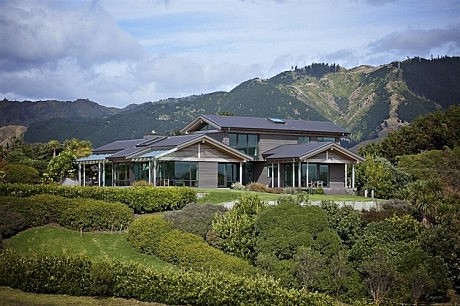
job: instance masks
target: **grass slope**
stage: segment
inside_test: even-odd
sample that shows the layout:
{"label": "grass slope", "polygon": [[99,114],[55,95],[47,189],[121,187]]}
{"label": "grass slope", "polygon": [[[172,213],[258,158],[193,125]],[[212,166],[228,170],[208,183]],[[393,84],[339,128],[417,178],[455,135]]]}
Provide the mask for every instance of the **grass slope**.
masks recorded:
{"label": "grass slope", "polygon": [[25,254],[35,252],[44,252],[52,254],[61,254],[86,256],[92,260],[100,260],[104,259],[111,260],[115,260],[128,263],[137,263],[149,266],[158,269],[163,269],[172,266],[162,261],[154,256],[142,254],[136,251],[128,242],[126,238],[126,233],[86,232],[81,233],[64,228],[52,225],[45,226],[34,228],[21,232],[5,241],[6,248],[11,248],[17,251]]}
{"label": "grass slope", "polygon": [[70,305],[102,306],[135,306],[150,305],[154,306],[165,305],[165,304],[141,302],[140,301],[109,297],[79,297],[63,295],[37,294],[25,292],[7,287],[0,287],[0,304],[3,305],[26,306],[53,306]]}

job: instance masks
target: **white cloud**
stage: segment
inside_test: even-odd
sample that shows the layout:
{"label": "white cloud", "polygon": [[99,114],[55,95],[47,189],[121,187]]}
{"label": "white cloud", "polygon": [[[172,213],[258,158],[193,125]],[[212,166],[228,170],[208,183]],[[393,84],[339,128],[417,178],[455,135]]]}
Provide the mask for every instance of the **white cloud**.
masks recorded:
{"label": "white cloud", "polygon": [[78,1],[64,0],[17,0],[0,2],[0,98],[34,99],[51,98],[66,100],[88,98],[103,104],[122,107],[127,104],[222,90],[227,90],[248,79],[256,77],[269,77],[293,66],[304,66],[316,62],[336,63],[348,68],[363,64],[377,65],[412,56],[447,55],[459,55],[459,28],[460,2],[453,0],[428,1],[392,0],[306,1],[300,0],[270,1],[255,0],[189,1],[167,0],[139,0],[132,2],[121,0]]}

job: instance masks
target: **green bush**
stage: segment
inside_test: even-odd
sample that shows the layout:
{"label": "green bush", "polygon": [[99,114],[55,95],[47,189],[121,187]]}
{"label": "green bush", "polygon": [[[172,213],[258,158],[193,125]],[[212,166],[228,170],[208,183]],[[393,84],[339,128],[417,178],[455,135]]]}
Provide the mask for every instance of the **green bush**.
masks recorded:
{"label": "green bush", "polygon": [[39,174],[38,170],[33,167],[27,165],[19,164],[8,164],[1,169],[4,173],[4,179],[3,177],[4,182],[9,183],[37,183],[39,180]]}
{"label": "green bush", "polygon": [[87,199],[74,199],[75,205],[65,210],[60,219],[60,224],[68,228],[76,230],[87,231],[122,230],[127,228],[133,217],[133,211],[125,205],[118,203],[113,203],[102,201]]}
{"label": "green bush", "polygon": [[200,236],[205,239],[208,232],[211,228],[213,219],[217,216],[221,215],[227,211],[225,207],[218,205],[189,203],[181,210],[170,212],[165,215],[165,219],[169,221],[177,228],[183,231],[191,233]]}
{"label": "green bush", "polygon": [[25,197],[38,194],[48,194],[59,195],[68,198],[80,197],[111,202],[119,202],[125,204],[137,213],[147,213],[181,209],[186,205],[190,203],[196,202],[196,193],[192,188],[186,187],[147,187],[125,188],[101,187],[75,187],[52,185],[5,184],[0,184],[0,195],[11,195]]}
{"label": "green bush", "polygon": [[74,205],[74,201],[72,199],[68,199],[59,196],[42,194],[38,194],[33,196],[21,198],[22,197],[3,197],[8,199],[9,207],[14,211],[20,214],[25,220],[27,227],[32,227],[44,225],[51,223],[59,223],[61,215],[65,210]]}
{"label": "green bush", "polygon": [[148,254],[154,255],[167,262],[184,267],[196,269],[218,269],[240,274],[254,273],[255,269],[247,262],[241,259],[225,254],[221,251],[210,246],[200,237],[193,234],[183,232],[173,228],[172,224],[165,220],[163,216],[157,215],[152,216],[147,216],[136,219],[130,226],[128,234],[128,239],[133,246],[141,252]]}
{"label": "green bush", "polygon": [[148,254],[155,254],[157,248],[160,240],[164,234],[174,229],[173,228],[172,224],[164,219],[161,215],[151,215],[149,216],[145,216],[136,219],[130,224],[128,232],[128,240],[134,248],[143,253]]}
{"label": "green bush", "polygon": [[157,302],[173,305],[339,305],[330,297],[322,294],[312,293],[302,290],[287,289],[271,278],[260,276],[240,276],[221,271],[186,271],[168,270],[158,271],[139,265],[105,261],[95,263],[81,257],[38,255],[30,255],[26,257],[9,250],[4,250],[0,255],[0,285],[14,287],[28,292],[80,295],[96,295],[114,296],[124,298],[132,298],[147,302]]}
{"label": "green bush", "polygon": [[0,197],[0,237],[4,238],[9,237],[19,232],[27,227],[27,224],[24,217],[19,213],[13,210],[8,203],[9,201],[4,197]]}

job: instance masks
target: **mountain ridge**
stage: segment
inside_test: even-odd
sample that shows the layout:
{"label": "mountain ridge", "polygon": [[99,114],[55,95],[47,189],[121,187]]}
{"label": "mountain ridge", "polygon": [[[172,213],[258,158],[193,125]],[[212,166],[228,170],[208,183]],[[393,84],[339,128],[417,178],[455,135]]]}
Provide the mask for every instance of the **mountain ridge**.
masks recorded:
{"label": "mountain ridge", "polygon": [[[30,119],[19,111],[16,115],[11,109],[9,113],[15,119],[15,124],[21,124],[21,117],[28,128],[24,138],[29,142],[45,142],[50,139],[57,139],[63,142],[63,137],[83,137],[97,146],[119,139],[138,138],[153,130],[161,134],[175,134],[182,127],[198,115],[222,113],[244,116],[267,117],[279,117],[288,119],[327,120],[343,127],[352,133],[349,145],[382,137],[390,131],[410,122],[420,115],[460,103],[460,57],[444,57],[430,60],[418,58],[409,59],[401,62],[394,62],[376,67],[365,65],[347,69],[335,64],[314,63],[308,66],[284,71],[268,79],[254,78],[243,82],[228,92],[221,91],[179,98],[172,98],[151,102],[130,105],[122,109],[104,107],[88,100],[83,100],[83,105],[95,108],[90,117],[82,107],[79,111],[74,109],[66,116],[55,110],[60,116],[50,116],[54,111],[49,112],[47,117]],[[3,100],[0,104],[0,110],[3,118]],[[47,130],[46,136],[39,131]],[[4,125],[4,120],[0,120],[0,125]]]}

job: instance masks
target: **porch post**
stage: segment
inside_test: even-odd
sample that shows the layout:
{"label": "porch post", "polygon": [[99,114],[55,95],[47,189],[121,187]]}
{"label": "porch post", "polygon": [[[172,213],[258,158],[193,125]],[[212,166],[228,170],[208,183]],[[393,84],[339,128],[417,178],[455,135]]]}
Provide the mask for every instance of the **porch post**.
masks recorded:
{"label": "porch post", "polygon": [[101,164],[102,163],[98,162],[98,185],[100,188],[101,184]]}
{"label": "porch post", "polygon": [[298,187],[301,188],[301,162],[299,159],[298,166]]}
{"label": "porch post", "polygon": [[78,165],[78,181],[80,186],[82,185],[81,174],[81,170],[82,168],[80,162]]}
{"label": "porch post", "polygon": [[307,165],[306,178],[306,185],[308,189],[309,186],[309,164],[307,161]]}
{"label": "porch post", "polygon": [[292,166],[292,187],[295,187],[295,162],[293,159]]}
{"label": "porch post", "polygon": [[353,164],[352,167],[352,189],[355,189],[355,164]]}
{"label": "porch post", "polygon": [[157,184],[157,161],[155,158],[153,161],[153,184],[156,188]]}
{"label": "porch post", "polygon": [[105,162],[103,162],[102,165],[102,186],[106,186],[105,177],[106,176],[105,173]]}
{"label": "porch post", "polygon": [[345,180],[344,184],[346,189],[348,186],[348,181],[347,172],[347,168],[348,164],[346,163],[344,164],[345,170],[344,174]]}
{"label": "porch post", "polygon": [[274,170],[274,165],[275,164],[271,163],[271,186],[272,188],[276,187],[274,185],[274,179],[275,175]]}
{"label": "porch post", "polygon": [[279,189],[281,185],[280,184],[280,164],[278,161],[277,166],[277,186]]}
{"label": "porch post", "polygon": [[242,186],[243,184],[243,162],[240,162],[239,167],[239,181]]}
{"label": "porch post", "polygon": [[86,166],[87,165],[83,164],[83,186],[86,186]]}
{"label": "porch post", "polygon": [[151,178],[151,173],[152,169],[151,164],[151,160],[149,160],[148,167],[148,183],[150,184],[152,183]]}

